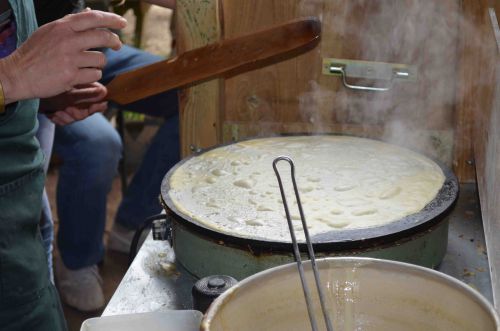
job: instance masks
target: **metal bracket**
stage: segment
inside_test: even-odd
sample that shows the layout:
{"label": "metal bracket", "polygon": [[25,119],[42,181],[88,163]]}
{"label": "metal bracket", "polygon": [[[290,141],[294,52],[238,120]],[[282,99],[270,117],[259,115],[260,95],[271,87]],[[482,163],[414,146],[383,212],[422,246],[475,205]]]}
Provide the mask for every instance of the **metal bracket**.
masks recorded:
{"label": "metal bracket", "polygon": [[[326,75],[342,76],[344,86],[350,89],[356,90],[378,92],[384,92],[390,90],[396,80],[405,81],[417,81],[417,71],[416,66],[412,66],[401,64],[395,64],[378,62],[374,62],[328,58],[324,58],[322,72]],[[385,81],[384,87],[372,86],[365,86],[349,83],[347,79],[365,79],[377,81]]]}

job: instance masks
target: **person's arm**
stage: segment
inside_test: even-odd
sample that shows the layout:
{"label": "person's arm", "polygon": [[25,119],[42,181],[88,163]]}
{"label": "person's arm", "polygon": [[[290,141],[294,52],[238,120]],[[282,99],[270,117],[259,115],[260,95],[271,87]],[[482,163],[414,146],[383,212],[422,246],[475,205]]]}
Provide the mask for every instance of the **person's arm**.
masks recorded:
{"label": "person's arm", "polygon": [[125,27],[126,21],[118,15],[102,12],[89,10],[76,14],[68,15],[63,18],[47,24],[41,27],[22,45],[13,53],[0,61],[0,82],[3,89],[5,104],[32,98],[48,98],[69,91],[76,86],[84,84],[90,84],[99,80],[102,75],[101,71],[106,62],[105,56],[99,52],[88,50],[93,48],[106,47],[117,49],[121,48],[121,43],[117,35],[104,28],[119,29]]}

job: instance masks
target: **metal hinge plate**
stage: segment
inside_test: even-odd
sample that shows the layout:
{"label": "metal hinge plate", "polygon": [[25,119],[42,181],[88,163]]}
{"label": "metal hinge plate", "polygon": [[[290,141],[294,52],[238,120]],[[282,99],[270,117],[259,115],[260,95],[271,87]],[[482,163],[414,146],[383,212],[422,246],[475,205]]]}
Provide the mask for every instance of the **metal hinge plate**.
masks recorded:
{"label": "metal hinge plate", "polygon": [[[341,76],[346,87],[352,89],[359,90],[383,92],[391,89],[395,81],[402,81],[413,82],[418,80],[416,66],[411,65],[388,63],[330,58],[323,58],[322,73],[326,75]],[[347,81],[354,79],[360,79],[371,80],[384,83],[383,87],[353,85]]]}

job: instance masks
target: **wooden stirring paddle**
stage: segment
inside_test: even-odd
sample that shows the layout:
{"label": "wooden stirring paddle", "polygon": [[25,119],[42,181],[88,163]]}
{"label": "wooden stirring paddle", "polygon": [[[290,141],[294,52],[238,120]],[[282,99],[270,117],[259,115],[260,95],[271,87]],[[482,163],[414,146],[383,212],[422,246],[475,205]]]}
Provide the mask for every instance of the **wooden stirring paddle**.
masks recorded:
{"label": "wooden stirring paddle", "polygon": [[218,77],[227,77],[275,63],[296,56],[313,48],[317,45],[320,39],[321,27],[319,20],[315,18],[307,18],[293,21],[246,35],[221,41],[183,53],[172,59],[159,62],[118,75],[107,85],[108,93],[107,99],[120,104],[126,104],[175,88],[183,87]]}

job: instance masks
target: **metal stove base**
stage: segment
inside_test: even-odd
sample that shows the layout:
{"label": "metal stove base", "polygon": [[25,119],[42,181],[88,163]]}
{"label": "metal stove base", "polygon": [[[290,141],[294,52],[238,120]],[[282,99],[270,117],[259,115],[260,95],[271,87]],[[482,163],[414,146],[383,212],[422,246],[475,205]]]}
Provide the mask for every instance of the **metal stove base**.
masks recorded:
{"label": "metal stove base", "polygon": [[[479,200],[475,185],[469,184],[465,185],[461,185],[459,199],[455,208],[451,214],[449,220],[448,246],[446,254],[441,264],[437,269],[458,279],[468,284],[477,290],[482,294],[491,302],[493,302],[493,298],[487,253],[483,226],[480,209]],[[500,252],[489,252],[489,254],[500,254]],[[500,307],[496,307],[498,311]]]}
{"label": "metal stove base", "polygon": [[[151,235],[149,235],[103,313],[103,316],[175,309],[192,309],[191,289],[196,279],[180,266],[175,264],[174,253],[166,242],[153,241]],[[492,289],[478,197],[475,186],[471,184],[461,185],[459,200],[449,219],[450,223],[448,239],[448,249],[443,261],[437,269],[465,282],[483,294],[488,300],[492,301]],[[500,254],[500,252],[490,252],[490,254]],[[173,271],[171,263],[176,267]]]}

